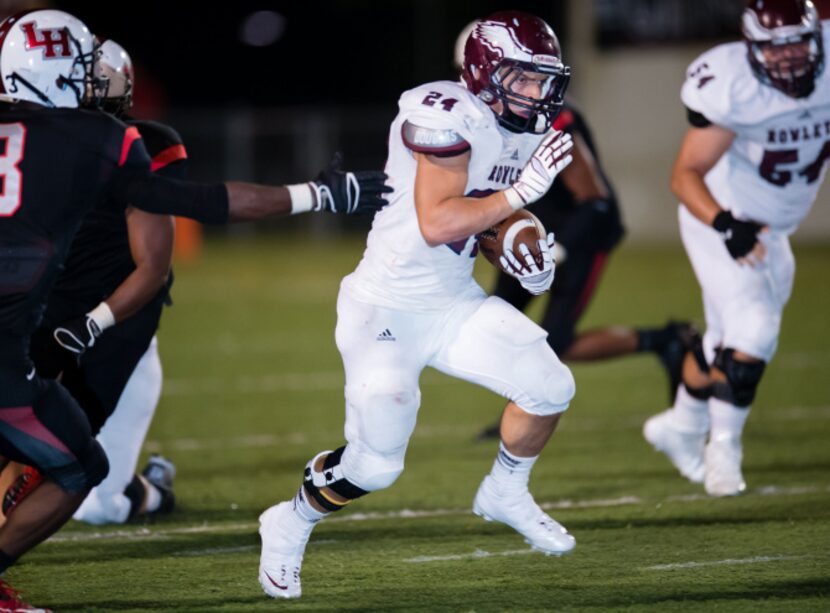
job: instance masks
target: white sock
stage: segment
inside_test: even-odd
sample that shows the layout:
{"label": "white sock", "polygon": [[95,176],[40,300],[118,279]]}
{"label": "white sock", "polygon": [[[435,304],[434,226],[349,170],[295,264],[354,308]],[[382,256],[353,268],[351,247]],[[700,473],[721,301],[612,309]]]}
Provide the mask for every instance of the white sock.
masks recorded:
{"label": "white sock", "polygon": [[499,452],[490,473],[499,494],[504,494],[526,490],[528,485],[530,471],[538,458],[537,456],[527,458],[517,457],[506,450],[504,443],[500,442]]}
{"label": "white sock", "polygon": [[706,400],[701,400],[692,396],[682,383],[678,389],[673,409],[673,420],[679,429],[688,432],[706,432],[709,428],[709,402]]}
{"label": "white sock", "polygon": [[146,497],[146,513],[152,513],[159,509],[162,499],[161,494],[157,488],[151,483],[145,481]]}
{"label": "white sock", "polygon": [[709,399],[709,411],[711,422],[711,429],[710,440],[722,440],[726,438],[736,438],[740,439],[749,413],[750,407],[738,407],[725,401],[714,398]]}
{"label": "white sock", "polygon": [[317,510],[310,504],[303,486],[301,485],[293,499],[293,509],[298,517],[307,523],[314,524],[318,522],[328,514]]}

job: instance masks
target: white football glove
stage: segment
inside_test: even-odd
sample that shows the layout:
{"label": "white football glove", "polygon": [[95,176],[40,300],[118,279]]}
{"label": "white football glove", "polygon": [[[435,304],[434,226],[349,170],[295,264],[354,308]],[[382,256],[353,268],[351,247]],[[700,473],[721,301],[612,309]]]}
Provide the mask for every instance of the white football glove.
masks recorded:
{"label": "white football glove", "polygon": [[556,262],[553,256],[552,250],[554,245],[554,233],[547,234],[547,240],[539,239],[538,245],[542,258],[542,266],[540,267],[526,245],[520,243],[519,250],[523,265],[511,249],[506,249],[500,259],[502,267],[513,275],[528,292],[534,295],[539,295],[549,290],[553,282]]}
{"label": "white football glove", "polygon": [[552,130],[541,142],[522,171],[519,179],[510,187],[504,191],[507,201],[514,210],[520,209],[542,197],[550,188],[556,176],[574,159],[570,153],[573,146],[573,141],[571,135],[560,131]]}

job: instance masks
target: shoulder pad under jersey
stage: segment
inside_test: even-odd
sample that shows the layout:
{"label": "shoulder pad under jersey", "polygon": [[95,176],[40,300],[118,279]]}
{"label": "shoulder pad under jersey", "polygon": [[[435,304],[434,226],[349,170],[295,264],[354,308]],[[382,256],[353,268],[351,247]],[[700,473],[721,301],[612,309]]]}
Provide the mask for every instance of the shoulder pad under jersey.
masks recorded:
{"label": "shoulder pad under jersey", "polygon": [[447,157],[464,153],[470,149],[470,143],[463,138],[459,133],[452,129],[434,128],[420,126],[405,119],[401,129],[401,134],[404,144],[412,151]]}
{"label": "shoulder pad under jersey", "polygon": [[179,168],[164,173],[174,178],[184,178],[184,170],[181,166],[188,156],[180,135],[170,126],[155,121],[130,119],[127,123],[139,130],[147,150],[152,160],[151,170],[155,172],[167,168],[174,163],[178,163]]}
{"label": "shoulder pad under jersey", "polygon": [[[474,96],[461,84],[448,81],[440,81],[426,84],[403,93],[399,101],[400,115],[403,119],[402,126],[402,136],[407,146],[428,146],[432,143],[439,147],[461,147],[461,140],[472,143],[474,131],[487,121],[493,122],[493,114],[485,104]],[[423,142],[412,142],[416,135]]]}
{"label": "shoulder pad under jersey", "polygon": [[681,99],[687,108],[704,116],[709,122],[729,128],[741,123],[746,121],[747,106],[758,100],[757,95],[760,83],[753,73],[746,56],[747,51],[744,43],[736,42],[717,46],[698,57],[688,68],[686,78],[681,90]]}

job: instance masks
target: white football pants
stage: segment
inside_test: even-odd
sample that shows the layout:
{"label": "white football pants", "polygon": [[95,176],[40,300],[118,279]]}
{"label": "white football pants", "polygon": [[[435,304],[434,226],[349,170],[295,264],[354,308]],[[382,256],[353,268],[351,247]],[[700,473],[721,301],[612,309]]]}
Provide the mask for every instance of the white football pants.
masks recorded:
{"label": "white football pants", "polygon": [[92,524],[123,523],[129,518],[130,501],[124,494],[124,490],[133,478],[142,446],[157,406],[162,386],[162,370],[157,348],[157,341],[155,335],[147,350],[136,366],[124,390],[112,415],[108,418],[97,438],[104,449],[110,464],[109,474],[103,482],[93,489],[73,515],[74,519]]}
{"label": "white football pants", "polygon": [[711,364],[716,347],[731,348],[767,362],[771,360],[777,347],[783,309],[791,294],[795,270],[795,262],[787,235],[771,231],[758,235],[768,251],[765,258],[758,266],[740,265],[730,255],[719,233],[696,218],[681,204],[679,211],[681,237],[702,291],[706,323],[704,346],[707,359]]}
{"label": "white football pants", "polygon": [[415,424],[420,402],[419,377],[424,367],[429,366],[450,375],[482,386],[513,401],[524,410],[534,415],[549,415],[566,410],[575,392],[574,381],[570,371],[557,357],[546,341],[547,333],[518,310],[499,298],[486,296],[480,288],[473,294],[459,299],[451,309],[431,312],[417,312],[381,307],[356,300],[342,284],[337,307],[336,341],[344,362],[346,407],[345,439],[349,442],[342,459],[344,474],[357,485],[371,491],[389,485],[403,468],[403,457]]}

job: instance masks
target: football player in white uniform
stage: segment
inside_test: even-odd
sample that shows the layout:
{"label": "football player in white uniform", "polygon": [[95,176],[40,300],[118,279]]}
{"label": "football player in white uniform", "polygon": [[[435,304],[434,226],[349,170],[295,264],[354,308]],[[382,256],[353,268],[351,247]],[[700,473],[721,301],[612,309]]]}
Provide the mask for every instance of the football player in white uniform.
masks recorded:
{"label": "football player in white uniform", "polygon": [[[488,388],[509,399],[502,422],[502,443],[491,473],[481,482],[472,511],[488,520],[502,521],[515,529],[537,550],[558,556],[574,548],[574,538],[535,503],[527,488],[530,470],[575,392],[573,377],[546,342],[546,332],[502,299],[488,296],[472,277],[478,234],[545,194],[557,173],[570,162],[571,136],[550,128],[561,107],[570,72],[563,63],[556,35],[544,21],[528,14],[510,11],[497,13],[479,23],[467,40],[463,82],[433,82],[403,93],[399,101],[400,111],[390,128],[387,170],[393,190],[388,207],[375,217],[362,262],[340,285],[336,341],[345,365],[346,446],[317,454],[305,467],[304,481],[293,499],[268,508],[260,517],[262,548],[259,579],[269,597],[300,597],[300,566],[310,531],[319,520],[367,493],[391,486],[403,470],[406,447],[414,429],[420,401],[419,376],[426,365]],[[541,267],[531,260],[514,273],[531,294],[549,290],[554,274],[551,237],[539,244],[544,256]]]}
{"label": "football player in white uniform", "polygon": [[686,357],[681,385],[674,407],[649,419],[644,426],[644,437],[657,449],[666,453],[682,474],[693,482],[703,482],[710,496],[736,496],[746,488],[742,473],[742,432],[764,370],[776,350],[782,313],[792,288],[795,265],[788,238],[810,210],[823,179],[830,150],[830,76],[824,67],[827,32],[810,0],[750,0],[742,14],[743,41],[715,47],[691,64],[681,93],[692,126],[682,144],[673,170],[672,187],[682,204],[679,208],[681,236],[702,290],[707,328],[702,344]]}

